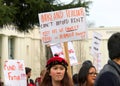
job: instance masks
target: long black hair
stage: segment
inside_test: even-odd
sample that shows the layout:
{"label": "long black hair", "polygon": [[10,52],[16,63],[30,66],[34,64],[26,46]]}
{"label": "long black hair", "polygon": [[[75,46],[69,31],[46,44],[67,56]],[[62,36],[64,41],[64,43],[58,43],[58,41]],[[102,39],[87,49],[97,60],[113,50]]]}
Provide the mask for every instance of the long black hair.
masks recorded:
{"label": "long black hair", "polygon": [[82,86],[86,83],[88,74],[89,73],[89,69],[92,67],[94,67],[95,68],[92,63],[91,61],[87,60],[83,62],[82,66],[79,71],[78,76],[78,80],[79,86]]}

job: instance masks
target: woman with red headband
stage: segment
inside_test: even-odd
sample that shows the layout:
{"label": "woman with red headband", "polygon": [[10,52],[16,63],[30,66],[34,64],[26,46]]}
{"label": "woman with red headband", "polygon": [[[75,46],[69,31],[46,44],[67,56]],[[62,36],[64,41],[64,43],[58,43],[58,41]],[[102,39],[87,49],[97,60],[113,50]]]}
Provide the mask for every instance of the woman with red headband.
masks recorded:
{"label": "woman with red headband", "polygon": [[40,86],[73,86],[73,83],[72,78],[69,77],[67,70],[68,63],[65,61],[66,60],[62,58],[56,55],[57,56],[55,56],[51,58],[47,61],[47,65],[46,66],[47,70],[42,82],[41,82]]}

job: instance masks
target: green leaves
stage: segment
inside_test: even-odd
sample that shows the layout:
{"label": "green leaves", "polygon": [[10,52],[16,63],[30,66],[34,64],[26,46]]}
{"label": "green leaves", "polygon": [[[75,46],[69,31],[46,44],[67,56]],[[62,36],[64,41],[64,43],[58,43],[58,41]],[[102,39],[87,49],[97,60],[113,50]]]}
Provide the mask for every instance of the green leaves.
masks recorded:
{"label": "green leaves", "polygon": [[7,24],[11,24],[13,22],[14,18],[14,14],[16,14],[16,8],[12,6],[7,6],[6,4],[2,3],[2,0],[0,3],[0,26]]}
{"label": "green leaves", "polygon": [[18,27],[16,28],[20,31],[28,31],[29,29],[33,29],[34,24],[35,25],[39,25],[38,14],[39,13],[53,11],[64,9],[72,8],[77,7],[83,6],[87,8],[89,8],[89,3],[85,2],[85,3],[76,2],[78,3],[72,3],[76,0],[73,0],[73,2],[67,5],[59,4],[60,5],[55,5],[54,2],[56,0],[0,0],[0,26],[2,27],[3,25],[12,24]]}

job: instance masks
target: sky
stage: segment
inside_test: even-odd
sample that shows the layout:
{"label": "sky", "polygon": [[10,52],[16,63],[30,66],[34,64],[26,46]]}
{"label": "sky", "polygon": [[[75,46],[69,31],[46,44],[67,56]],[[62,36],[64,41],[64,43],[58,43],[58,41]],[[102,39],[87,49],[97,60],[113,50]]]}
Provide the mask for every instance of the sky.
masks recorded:
{"label": "sky", "polygon": [[[120,26],[120,0],[90,0],[94,2],[90,5],[89,16],[86,17],[87,21],[92,22],[95,24],[95,27],[101,27],[99,26],[110,27],[115,27]],[[71,2],[71,0],[60,0],[63,2],[67,2],[65,3],[70,2]]]}

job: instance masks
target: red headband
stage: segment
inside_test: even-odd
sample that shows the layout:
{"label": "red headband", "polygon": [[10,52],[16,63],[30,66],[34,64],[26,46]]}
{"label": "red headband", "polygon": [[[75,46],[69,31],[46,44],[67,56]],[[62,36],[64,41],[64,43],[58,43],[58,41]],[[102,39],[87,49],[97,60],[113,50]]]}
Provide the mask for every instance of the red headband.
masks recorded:
{"label": "red headband", "polygon": [[49,68],[50,68],[54,65],[60,64],[64,66],[65,67],[69,66],[68,65],[68,64],[65,59],[62,59],[64,58],[57,56],[55,56],[51,58],[47,61],[47,63],[46,67]]}

